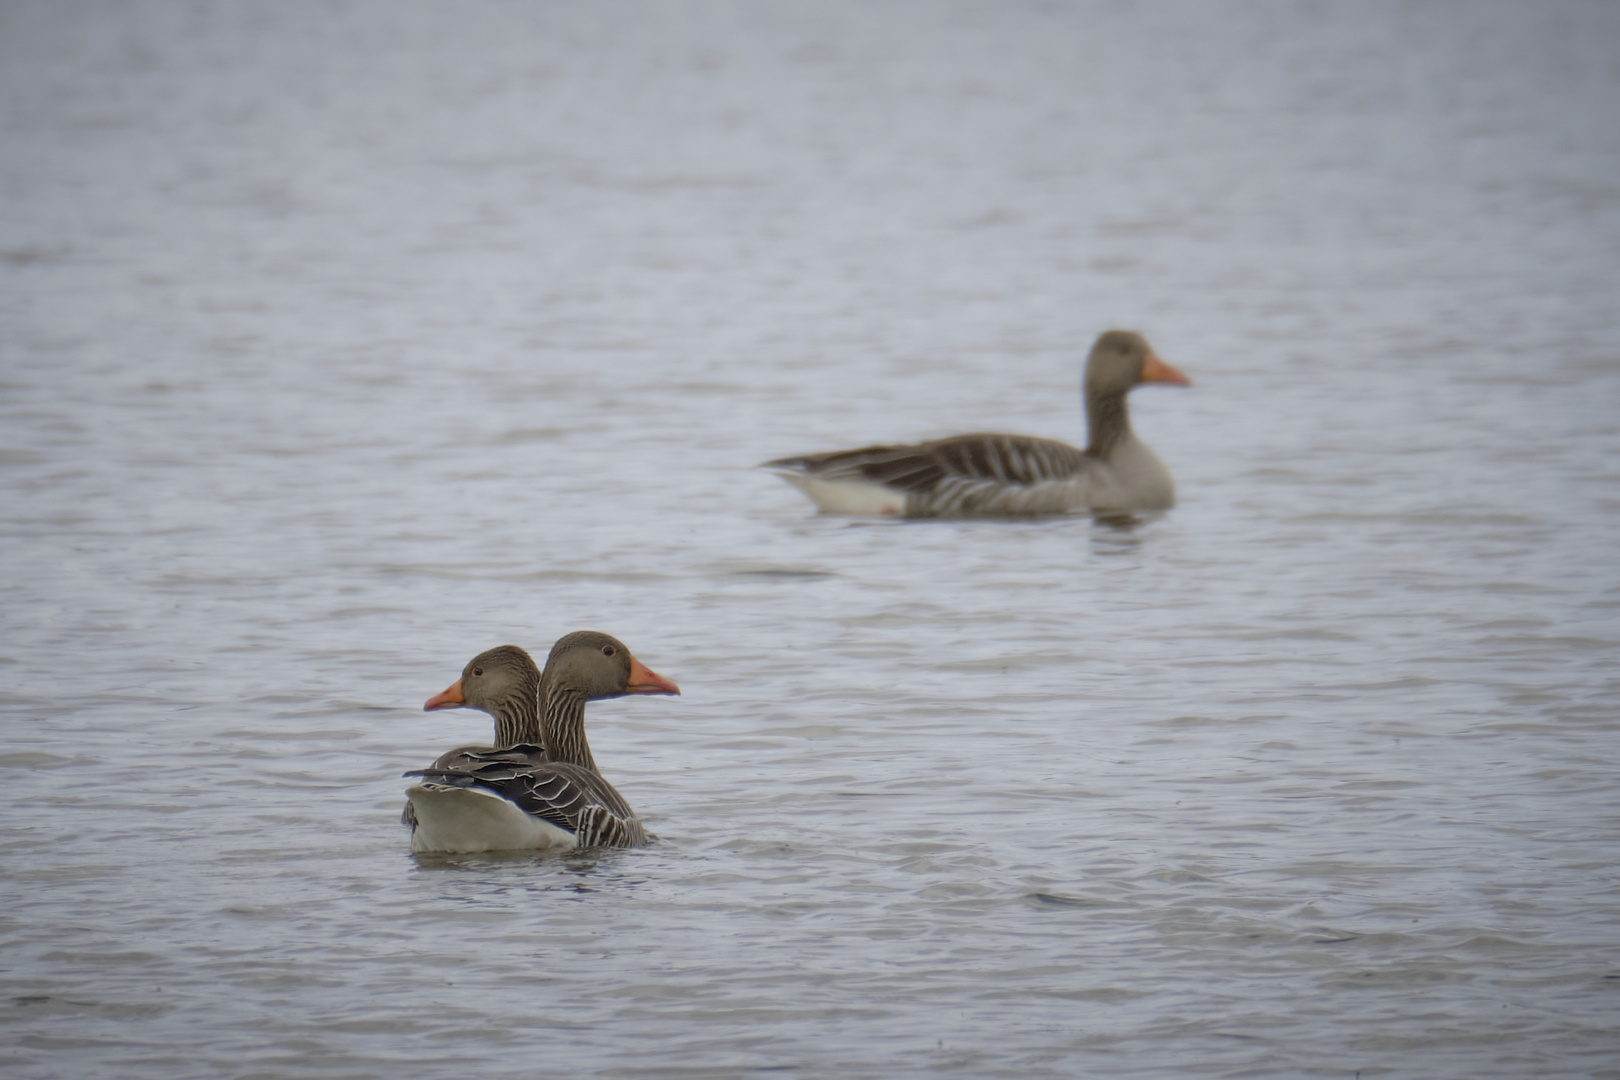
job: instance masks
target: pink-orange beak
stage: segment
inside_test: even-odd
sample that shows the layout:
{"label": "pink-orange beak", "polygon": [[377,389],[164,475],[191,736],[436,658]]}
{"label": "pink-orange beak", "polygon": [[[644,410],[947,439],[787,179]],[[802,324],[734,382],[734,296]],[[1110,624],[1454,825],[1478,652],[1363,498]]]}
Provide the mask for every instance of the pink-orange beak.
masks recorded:
{"label": "pink-orange beak", "polygon": [[631,656],[631,669],[626,694],[657,694],[680,695],[680,690],[676,684],[645,667],[639,660]]}
{"label": "pink-orange beak", "polygon": [[1163,361],[1155,354],[1150,352],[1144,359],[1142,367],[1141,381],[1186,386],[1191,385],[1191,380],[1176,369]]}
{"label": "pink-orange beak", "polygon": [[461,682],[458,680],[445,690],[431,698],[423,705],[424,711],[430,711],[460,707],[466,705],[462,693]]}

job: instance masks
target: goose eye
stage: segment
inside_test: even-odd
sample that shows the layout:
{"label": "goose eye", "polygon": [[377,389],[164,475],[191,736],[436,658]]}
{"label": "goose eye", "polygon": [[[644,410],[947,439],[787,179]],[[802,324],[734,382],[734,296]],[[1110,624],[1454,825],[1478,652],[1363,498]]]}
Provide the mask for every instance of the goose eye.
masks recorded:
{"label": "goose eye", "polygon": [[484,673],[482,668],[473,668],[472,675],[476,677],[480,676]]}
{"label": "goose eye", "polygon": [[611,656],[615,655],[615,648],[611,645],[604,645],[602,648],[603,655],[611,657]]}

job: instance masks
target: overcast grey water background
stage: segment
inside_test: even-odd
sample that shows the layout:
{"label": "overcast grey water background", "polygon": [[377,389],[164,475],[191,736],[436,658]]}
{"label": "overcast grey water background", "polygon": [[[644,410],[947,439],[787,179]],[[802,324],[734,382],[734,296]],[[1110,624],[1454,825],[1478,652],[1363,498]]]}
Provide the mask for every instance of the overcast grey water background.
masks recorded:
{"label": "overcast grey water background", "polygon": [[[0,5],[0,777],[0,1065],[8,1077],[1620,1076],[1620,6],[1606,2],[1254,3],[58,3]],[[417,860],[397,819],[406,770],[491,730],[483,714],[420,712],[477,650],[511,640],[537,650],[576,627],[610,630],[685,693],[592,706],[595,756],[661,839],[642,851]],[[1135,426],[1177,475],[1182,504],[1150,521],[895,523],[829,518],[754,464],[787,453],[990,428],[1081,440],[1077,371],[1093,337],[1108,326],[1137,327],[1196,385],[1134,394]]]}

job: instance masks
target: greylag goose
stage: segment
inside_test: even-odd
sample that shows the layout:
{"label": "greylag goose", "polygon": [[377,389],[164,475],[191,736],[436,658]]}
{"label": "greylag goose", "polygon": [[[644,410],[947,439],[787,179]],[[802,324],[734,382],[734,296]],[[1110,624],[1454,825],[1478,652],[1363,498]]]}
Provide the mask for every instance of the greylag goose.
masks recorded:
{"label": "greylag goose", "polygon": [[598,771],[583,730],[586,701],[630,694],[680,694],[677,685],[644,667],[615,637],[589,630],[564,635],[554,646],[542,673],[523,649],[506,645],[481,653],[465,666],[461,679],[425,703],[425,711],[466,707],[488,712],[495,719],[496,746],[453,749],[425,769],[405,774],[424,778],[407,791],[406,823],[411,826],[413,852],[460,853],[506,850],[640,845],[646,841],[645,829],[623,797]]}
{"label": "greylag goose", "polygon": [[979,433],[944,438],[918,444],[880,446],[778,459],[764,463],[811,498],[823,512],[848,515],[946,518],[1049,514],[1086,510],[1121,512],[1166,509],[1175,503],[1174,483],[1162,461],[1130,428],[1126,399],[1130,390],[1143,383],[1190,385],[1190,380],[1158,357],[1140,333],[1112,329],[1102,334],[1091,350],[1082,382],[1090,439],[1084,451],[1056,440],[1016,435]]}

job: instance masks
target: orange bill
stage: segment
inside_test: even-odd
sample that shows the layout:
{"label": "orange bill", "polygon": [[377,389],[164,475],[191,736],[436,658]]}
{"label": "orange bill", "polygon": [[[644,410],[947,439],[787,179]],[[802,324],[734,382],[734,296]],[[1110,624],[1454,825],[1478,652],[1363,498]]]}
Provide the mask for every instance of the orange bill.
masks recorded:
{"label": "orange bill", "polygon": [[631,669],[626,694],[662,694],[679,695],[680,691],[677,685],[647,668],[631,655]]}
{"label": "orange bill", "polygon": [[1144,358],[1141,377],[1141,381],[1186,386],[1191,385],[1191,380],[1176,369],[1163,361],[1155,354],[1150,352]]}
{"label": "orange bill", "polygon": [[465,704],[462,692],[461,682],[458,680],[445,690],[431,698],[423,705],[424,711],[430,711],[460,707]]}

